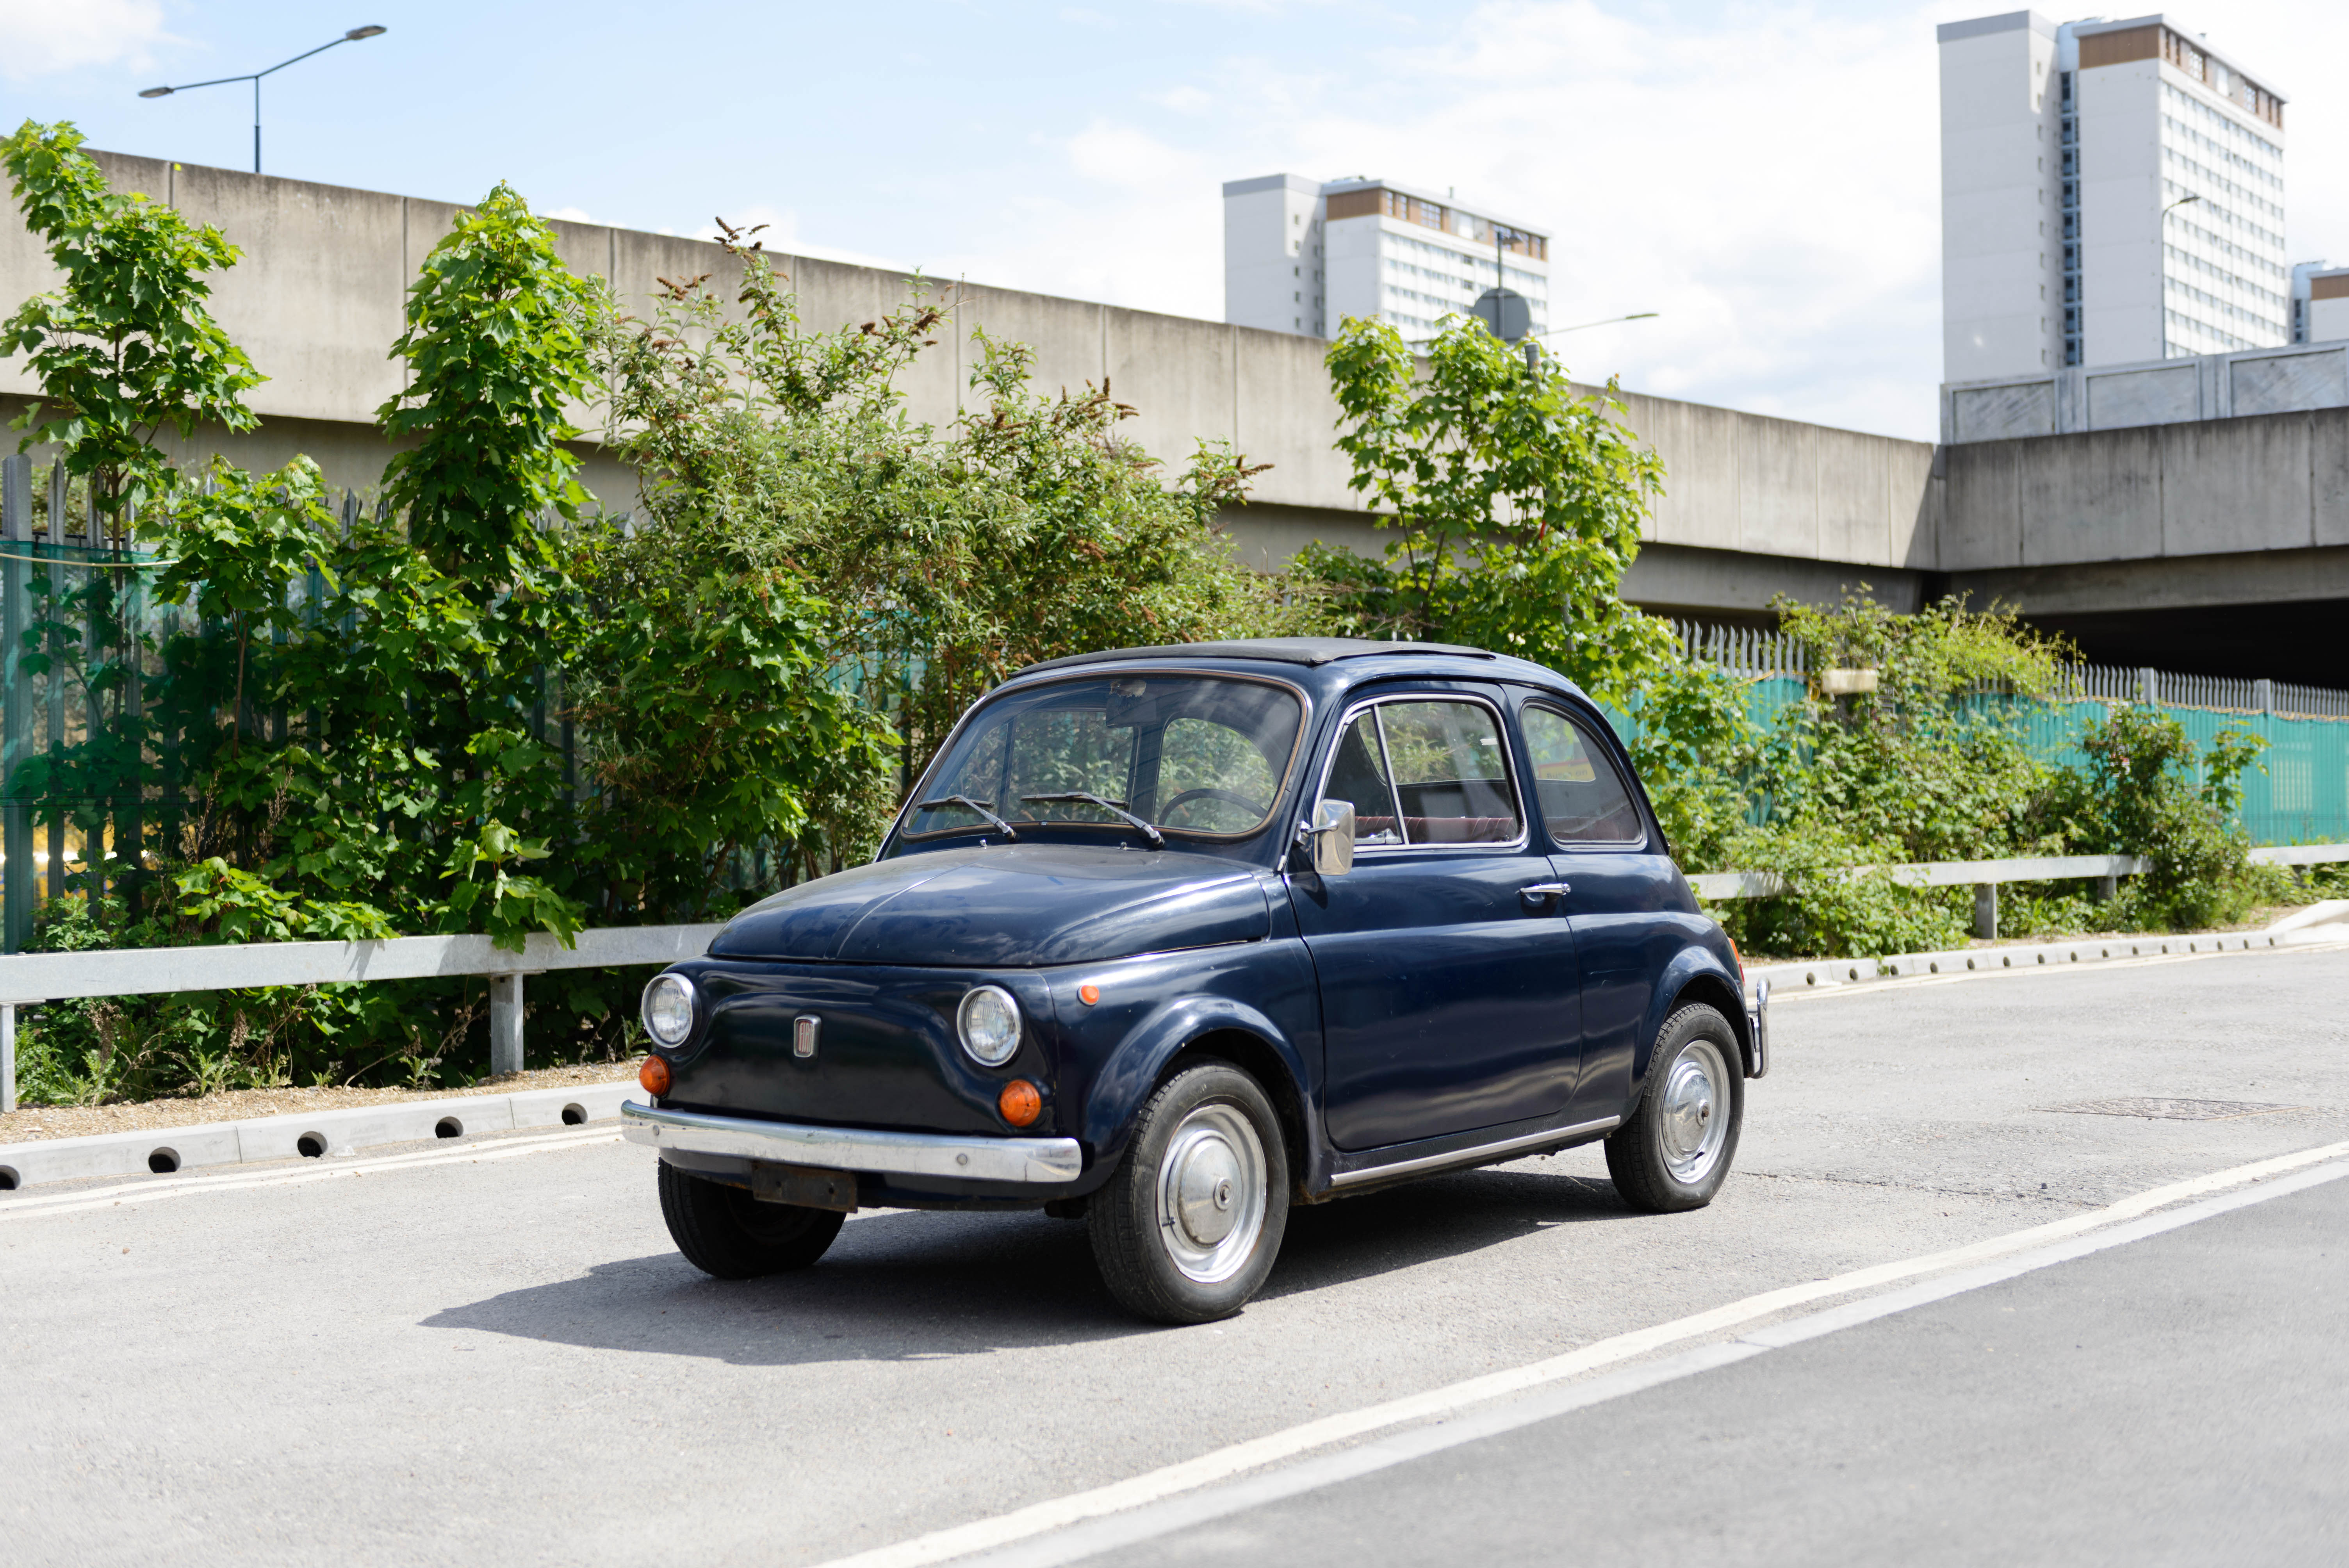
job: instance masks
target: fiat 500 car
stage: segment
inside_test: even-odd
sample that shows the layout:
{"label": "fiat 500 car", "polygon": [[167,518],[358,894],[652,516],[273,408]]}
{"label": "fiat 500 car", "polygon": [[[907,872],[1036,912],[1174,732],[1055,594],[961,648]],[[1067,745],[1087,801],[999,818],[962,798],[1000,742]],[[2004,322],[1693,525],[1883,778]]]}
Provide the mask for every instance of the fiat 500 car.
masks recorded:
{"label": "fiat 500 car", "polygon": [[661,1209],[683,1255],[710,1274],[740,1279],[813,1264],[857,1207],[1036,1210],[1085,1222],[1108,1290],[1144,1317],[1194,1323],[1237,1312],[1274,1266],[1290,1207],[1602,1140],[1609,1171],[1628,1205],[1664,1212],[1708,1203],[1732,1167],[1750,1079],[1767,1067],[1766,987],[1748,997],[1733,945],[1699,909],[1611,727],[1574,685],[1539,665],[1466,648],[1325,640],[1270,640],[1122,650],[1030,667],[974,705],[939,751],[871,864],[789,889],[737,915],[698,959],[672,965],[646,987],[647,1100],[624,1108],[626,1135],[657,1150]]}

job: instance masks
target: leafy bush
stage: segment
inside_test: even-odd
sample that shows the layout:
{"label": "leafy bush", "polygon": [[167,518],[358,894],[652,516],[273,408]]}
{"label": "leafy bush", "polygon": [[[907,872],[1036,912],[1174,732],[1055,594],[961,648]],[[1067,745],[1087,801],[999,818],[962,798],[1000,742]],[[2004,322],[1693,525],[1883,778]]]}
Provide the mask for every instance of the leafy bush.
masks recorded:
{"label": "leafy bush", "polygon": [[[2045,695],[2055,680],[2061,649],[2002,611],[1978,613],[1949,601],[1899,615],[1861,592],[1829,608],[1778,601],[1782,628],[1798,643],[1809,673],[1803,699],[1788,707],[1748,754],[1739,781],[1751,814],[1747,824],[1720,838],[1712,851],[1738,869],[1778,872],[1791,885],[1785,896],[1732,903],[1722,917],[1741,942],[1758,952],[1876,954],[1949,946],[1964,941],[1971,912],[1966,890],[1910,888],[1879,874],[1846,875],[1836,869],[2054,851],[2052,837],[2034,832],[2030,806],[2046,782],[2046,769],[2031,756],[2023,729],[2025,705]],[[1828,669],[1873,671],[1874,691],[1830,696],[1822,677]]]}
{"label": "leafy bush", "polygon": [[[873,706],[888,710],[899,777],[909,785],[973,699],[1025,664],[1090,649],[1256,634],[1304,626],[1270,583],[1242,568],[1214,522],[1221,505],[1244,499],[1252,469],[1223,445],[1202,442],[1179,479],[1162,483],[1159,463],[1118,430],[1135,412],[1103,387],[1047,396],[1031,386],[1032,351],[976,332],[971,407],[942,428],[912,421],[897,379],[948,324],[947,309],[922,295],[855,328],[809,331],[784,279],[745,235],[726,244],[743,270],[734,313],[698,279],[673,286],[648,322],[613,318],[599,341],[600,366],[613,386],[609,439],[643,477],[643,495],[671,582],[702,573],[788,573],[823,587],[810,638]],[[869,842],[872,800],[853,808],[838,791],[865,789],[869,772],[835,778],[812,815],[856,824],[847,843],[801,845],[812,870]],[[599,690],[618,696],[609,662]]]}
{"label": "leafy bush", "polygon": [[2259,903],[2288,896],[2289,875],[2249,861],[2249,836],[2232,821],[2241,807],[2242,776],[2266,743],[2240,726],[2221,729],[2207,749],[2198,748],[2178,719],[2156,707],[2129,703],[2116,707],[2080,738],[2085,766],[2061,770],[2036,808],[2043,818],[2060,824],[2072,852],[2140,854],[2153,861],[2149,872],[2125,881],[2114,918],[2129,929],[2200,927],[2237,921]]}

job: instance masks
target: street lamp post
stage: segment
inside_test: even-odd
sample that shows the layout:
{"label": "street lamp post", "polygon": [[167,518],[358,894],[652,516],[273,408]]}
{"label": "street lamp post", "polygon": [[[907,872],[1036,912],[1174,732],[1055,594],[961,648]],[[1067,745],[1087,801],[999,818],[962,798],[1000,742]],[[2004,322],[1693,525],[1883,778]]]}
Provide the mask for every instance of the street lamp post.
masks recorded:
{"label": "street lamp post", "polygon": [[[2167,294],[2164,258],[2157,257],[2157,284],[2163,302],[2163,325],[2164,361],[2170,357],[2169,315]],[[2203,200],[2199,193],[2182,197],[2166,205],[2160,211],[2160,228],[2161,242],[2167,247],[2167,225],[2169,215],[2178,207]]]}
{"label": "street lamp post", "polygon": [[254,172],[262,173],[261,78],[346,42],[358,41],[382,35],[388,28],[375,24],[350,28],[341,37],[256,73],[176,86],[162,86],[141,90],[138,96],[143,98],[156,98],[199,88],[245,81],[254,83]]}

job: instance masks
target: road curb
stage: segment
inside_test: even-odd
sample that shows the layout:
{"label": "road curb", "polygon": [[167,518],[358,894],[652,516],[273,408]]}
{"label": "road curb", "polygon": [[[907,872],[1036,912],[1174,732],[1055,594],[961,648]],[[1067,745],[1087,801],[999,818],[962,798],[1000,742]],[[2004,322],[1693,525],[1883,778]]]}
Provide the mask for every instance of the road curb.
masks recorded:
{"label": "road curb", "polygon": [[638,1090],[633,1079],[482,1096],[373,1104],[340,1109],[289,1113],[235,1121],[160,1128],[0,1145],[0,1191],[80,1178],[123,1176],[303,1157],[329,1158],[379,1145],[543,1127],[575,1125],[616,1118],[622,1102]]}
{"label": "road curb", "polygon": [[2349,926],[2322,925],[2292,931],[2165,936],[2107,937],[1892,955],[1881,958],[1831,958],[1746,966],[1747,980],[1767,979],[1775,991],[1826,990],[1881,979],[2066,965],[2116,959],[2196,955],[2331,944],[2349,937]]}

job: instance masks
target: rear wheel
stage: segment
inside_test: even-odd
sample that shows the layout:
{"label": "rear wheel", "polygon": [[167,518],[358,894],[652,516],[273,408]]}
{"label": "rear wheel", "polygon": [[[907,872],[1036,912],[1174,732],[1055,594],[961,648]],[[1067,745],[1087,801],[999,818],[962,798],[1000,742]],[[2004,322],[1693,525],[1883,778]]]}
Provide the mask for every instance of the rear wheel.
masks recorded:
{"label": "rear wheel", "polygon": [[745,1279],[809,1267],[826,1253],[846,1218],[841,1212],[759,1202],[746,1190],[699,1178],[664,1161],[658,1165],[658,1187],[663,1215],[673,1239],[687,1260],[711,1276],[727,1279]]}
{"label": "rear wheel", "polygon": [[1203,1322],[1236,1315],[1262,1285],[1278,1252],[1286,1222],[1289,1184],[1285,1147],[1270,1100],[1250,1075],[1224,1063],[1186,1068],[1161,1087],[1143,1108],[1122,1164],[1088,1204],[1087,1214],[1095,1257],[1104,1282],[1122,1305],[1141,1316],[1174,1325]]}
{"label": "rear wheel", "polygon": [[1697,1003],[1674,1012],[1660,1032],[1645,1092],[1631,1118],[1605,1141],[1606,1161],[1618,1191],[1632,1208],[1650,1212],[1684,1212],[1709,1204],[1723,1184],[1733,1160],[1742,1127],[1744,1086],[1737,1039],[1727,1020],[1713,1007]]}

